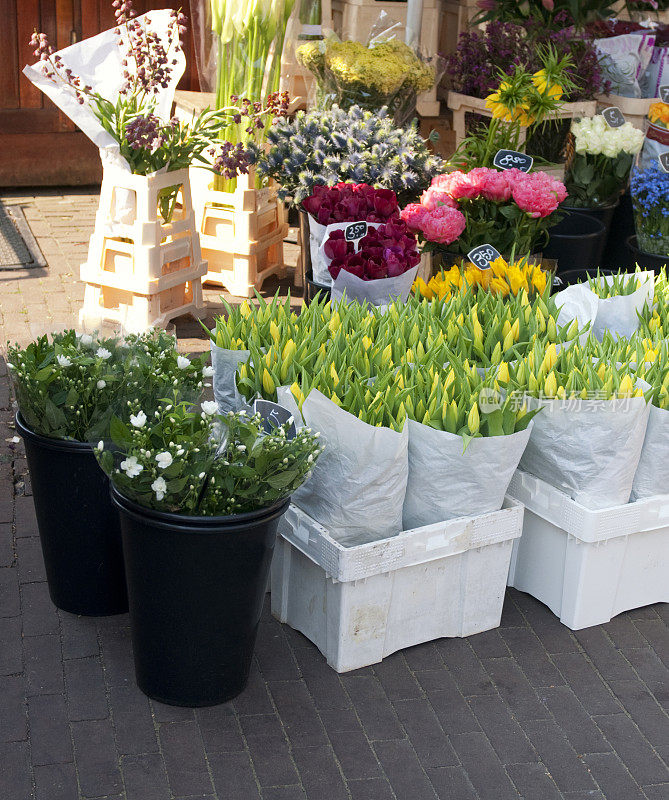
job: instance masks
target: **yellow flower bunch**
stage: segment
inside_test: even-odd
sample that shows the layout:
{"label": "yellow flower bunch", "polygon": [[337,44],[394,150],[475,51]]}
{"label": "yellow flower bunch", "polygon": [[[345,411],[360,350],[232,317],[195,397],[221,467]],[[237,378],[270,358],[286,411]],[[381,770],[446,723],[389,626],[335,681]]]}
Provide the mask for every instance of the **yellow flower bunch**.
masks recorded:
{"label": "yellow flower bunch", "polygon": [[669,104],[660,101],[650,105],[649,109],[648,118],[650,122],[660,127],[669,128]]}
{"label": "yellow flower bunch", "polygon": [[419,277],[414,284],[414,292],[430,300],[448,298],[454,293],[467,288],[486,290],[505,297],[510,294],[516,296],[523,290],[529,294],[543,294],[548,284],[548,275],[537,265],[528,263],[527,259],[520,259],[510,264],[501,257],[492,262],[489,269],[483,270],[469,262],[462,268],[455,265],[446,271],[442,270],[427,283]]}

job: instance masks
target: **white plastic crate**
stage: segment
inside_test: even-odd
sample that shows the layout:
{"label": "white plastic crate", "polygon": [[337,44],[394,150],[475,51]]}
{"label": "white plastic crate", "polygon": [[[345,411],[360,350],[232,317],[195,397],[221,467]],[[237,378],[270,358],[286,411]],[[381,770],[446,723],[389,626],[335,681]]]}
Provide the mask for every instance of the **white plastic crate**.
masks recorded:
{"label": "white plastic crate", "polygon": [[636,502],[601,510],[589,510],[555,488],[533,476],[517,470],[507,492],[525,506],[523,535],[514,545],[508,584],[532,595],[548,606],[566,626],[574,630],[605,623],[624,611],[659,602],[669,602],[669,494],[652,497]]}
{"label": "white plastic crate", "polygon": [[303,633],[319,648],[335,671],[344,672],[378,662],[398,650],[438,638],[467,636],[499,626],[513,540],[521,535],[523,511],[521,504],[508,499],[503,510],[474,517],[459,518],[403,532],[396,537],[352,547],[344,547],[332,538],[326,529],[293,504],[281,521],[272,567],[271,594],[273,616]]}

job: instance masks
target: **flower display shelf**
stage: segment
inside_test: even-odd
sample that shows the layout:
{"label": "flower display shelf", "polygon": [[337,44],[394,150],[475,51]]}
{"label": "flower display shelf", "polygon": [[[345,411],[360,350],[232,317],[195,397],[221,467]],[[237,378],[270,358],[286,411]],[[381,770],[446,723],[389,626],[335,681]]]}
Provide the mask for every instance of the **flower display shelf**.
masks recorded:
{"label": "flower display shelf", "polygon": [[442,14],[440,23],[439,46],[439,52],[445,56],[456,51],[459,37],[465,31],[472,28],[471,20],[480,12],[477,0],[442,0],[441,7]]}
{"label": "flower display shelf", "polygon": [[272,567],[271,590],[272,615],[301,632],[316,645],[338,673],[380,662],[385,656],[404,648],[442,637],[464,637],[499,626],[513,542],[522,532],[523,507],[509,498],[502,510],[471,517],[458,518],[402,532],[398,536],[344,548],[328,531],[293,504],[281,521]]}
{"label": "flower display shelf", "polygon": [[[189,171],[193,197],[193,203],[203,255],[210,266],[203,282],[226,288],[231,294],[242,297],[253,297],[254,289],[260,289],[265,279],[272,275],[285,276],[288,271],[284,261],[283,242],[288,230],[284,205],[278,198],[276,187],[255,188],[252,174],[237,177],[237,189],[233,192],[216,191],[212,187],[212,173],[204,167],[191,167]],[[215,93],[185,91],[179,90],[175,94],[175,115],[186,122],[206,108],[215,108]]]}
{"label": "flower display shelf", "polygon": [[[466,136],[466,113],[473,113],[481,116],[492,117],[492,112],[485,105],[487,100],[450,91],[447,100],[448,107],[453,111],[453,129],[455,133],[455,147],[459,146]],[[550,117],[553,119],[569,119],[590,116],[596,114],[597,102],[593,101],[580,101],[572,103],[564,103],[560,111]]]}
{"label": "flower display shelf", "polygon": [[628,610],[659,602],[669,602],[669,495],[661,495],[602,510],[590,510],[541,480],[519,470],[512,479],[508,492],[525,506],[523,535],[514,545],[508,583],[521,591],[529,593],[548,606],[564,625],[574,630],[607,623],[614,616]]}
{"label": "flower display shelf", "polygon": [[[130,330],[142,330],[154,326],[164,327],[172,318],[188,312],[198,316],[203,309],[200,279],[206,272],[206,264],[202,258],[190,193],[188,170],[180,170],[146,176],[133,174],[108,165],[104,171],[100,200],[94,231],[90,239],[87,261],[81,266],[80,277],[86,284],[84,303],[79,315],[82,322],[91,323],[104,320],[120,323]],[[165,223],[159,213],[158,202],[160,193],[172,187],[179,187],[170,222]]]}
{"label": "flower display shelf", "polygon": [[272,186],[260,189],[254,187],[253,174],[237,178],[237,189],[233,192],[222,192],[209,188],[204,200],[202,219],[199,230],[203,254],[210,266],[203,281],[224,287],[233,295],[252,298],[255,289],[260,289],[264,281],[271,275],[285,277],[287,270],[284,260],[283,242],[289,228],[283,203],[278,200],[276,187]]}
{"label": "flower display shelf", "polygon": [[645,131],[646,121],[649,110],[651,104],[659,101],[659,98],[631,98],[613,94],[605,95],[601,94],[596,96],[597,113],[606,108],[612,106],[618,107],[624,115],[625,119],[637,128]]}
{"label": "flower display shelf", "polygon": [[[377,2],[377,0],[332,0],[332,22],[334,31],[340,38],[366,42],[381,12],[386,12],[391,19],[406,25],[407,11],[407,2]],[[420,41],[420,48],[428,55],[435,55],[439,50],[439,34],[441,15],[441,0],[424,0]],[[439,117],[440,105],[438,98],[436,85],[433,89],[418,96],[416,108],[420,115],[426,117]]]}

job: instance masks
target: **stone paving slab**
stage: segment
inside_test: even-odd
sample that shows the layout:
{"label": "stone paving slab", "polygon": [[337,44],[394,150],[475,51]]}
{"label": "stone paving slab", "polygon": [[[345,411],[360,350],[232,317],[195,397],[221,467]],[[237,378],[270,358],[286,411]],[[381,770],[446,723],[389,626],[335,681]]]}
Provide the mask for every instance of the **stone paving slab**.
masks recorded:
{"label": "stone paving slab", "polygon": [[[265,605],[249,687],[233,703],[197,710],[169,707],[147,699],[135,686],[127,615],[95,619],[73,616],[55,609],[49,599],[22,443],[14,443],[13,416],[6,370],[0,363],[0,800],[520,800],[669,800],[669,604],[660,604],[621,614],[608,624],[571,633],[547,608],[528,595],[509,589],[500,628],[463,639],[442,639],[395,653],[378,665],[338,676],[305,637],[273,619]],[[92,192],[62,194],[55,192],[20,198],[28,219],[46,223],[37,237],[50,264],[43,274],[1,274],[0,322],[5,340],[30,336],[31,321],[53,322],[60,314],[73,323],[80,296],[75,280],[77,264],[85,247],[84,218],[92,224],[96,198]],[[195,325],[184,318],[176,324],[182,347],[192,351],[208,346]],[[55,233],[48,216],[77,218],[76,234],[66,225]],[[207,292],[210,313],[218,312],[217,292]]]}

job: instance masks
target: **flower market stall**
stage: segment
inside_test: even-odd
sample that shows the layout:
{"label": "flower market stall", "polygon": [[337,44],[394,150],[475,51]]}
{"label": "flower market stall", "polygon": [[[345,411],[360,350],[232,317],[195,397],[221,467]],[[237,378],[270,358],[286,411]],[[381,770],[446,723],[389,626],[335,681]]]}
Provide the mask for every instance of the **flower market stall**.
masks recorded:
{"label": "flower market stall", "polygon": [[[124,324],[115,335],[67,331],[9,347],[8,362],[18,404],[16,423],[26,445],[51,596],[57,607],[87,615],[130,611],[137,684],[154,700],[188,707],[226,702],[247,683],[264,594],[271,573],[271,613],[312,640],[335,670],[342,672],[377,663],[392,652],[440,637],[468,636],[499,626],[507,584],[533,594],[573,629],[606,622],[621,611],[669,599],[666,458],[669,441],[669,283],[664,265],[642,262],[634,271],[600,270],[606,223],[630,184],[638,250],[646,258],[668,259],[669,115],[664,101],[653,104],[643,132],[615,106],[596,114],[591,92],[607,89],[634,44],[640,65],[625,90],[648,85],[655,38],[633,31],[618,45],[600,35],[605,4],[489,2],[480,13],[486,31],[465,33],[449,61],[448,80],[474,93],[485,118],[474,120],[451,158],[436,156],[415,122],[416,97],[438,81],[438,61],[393,36],[362,42],[325,37],[297,41],[296,58],[314,74],[320,97],[313,108],[292,114],[289,97],[277,91],[292,4],[207,2],[199,24],[210,49],[199,53],[215,67],[214,106],[180,119],[171,116],[173,85],[179,70],[182,17],[162,11],[135,18],[128,0],[115,0],[117,28],[55,53],[41,33],[32,38],[38,63],[26,71],[100,147],[106,170],[95,229],[82,275],[87,291],[83,315]],[[211,362],[178,354],[172,336],[156,329],[183,312],[202,313],[200,283],[204,276],[244,297],[238,304],[224,300],[202,332],[210,338]],[[265,297],[258,291],[269,274],[283,273],[284,201],[299,214],[303,303],[297,310],[288,291]],[[198,218],[191,201],[189,170],[197,165],[212,177]],[[596,231],[589,256],[581,223]]]}

